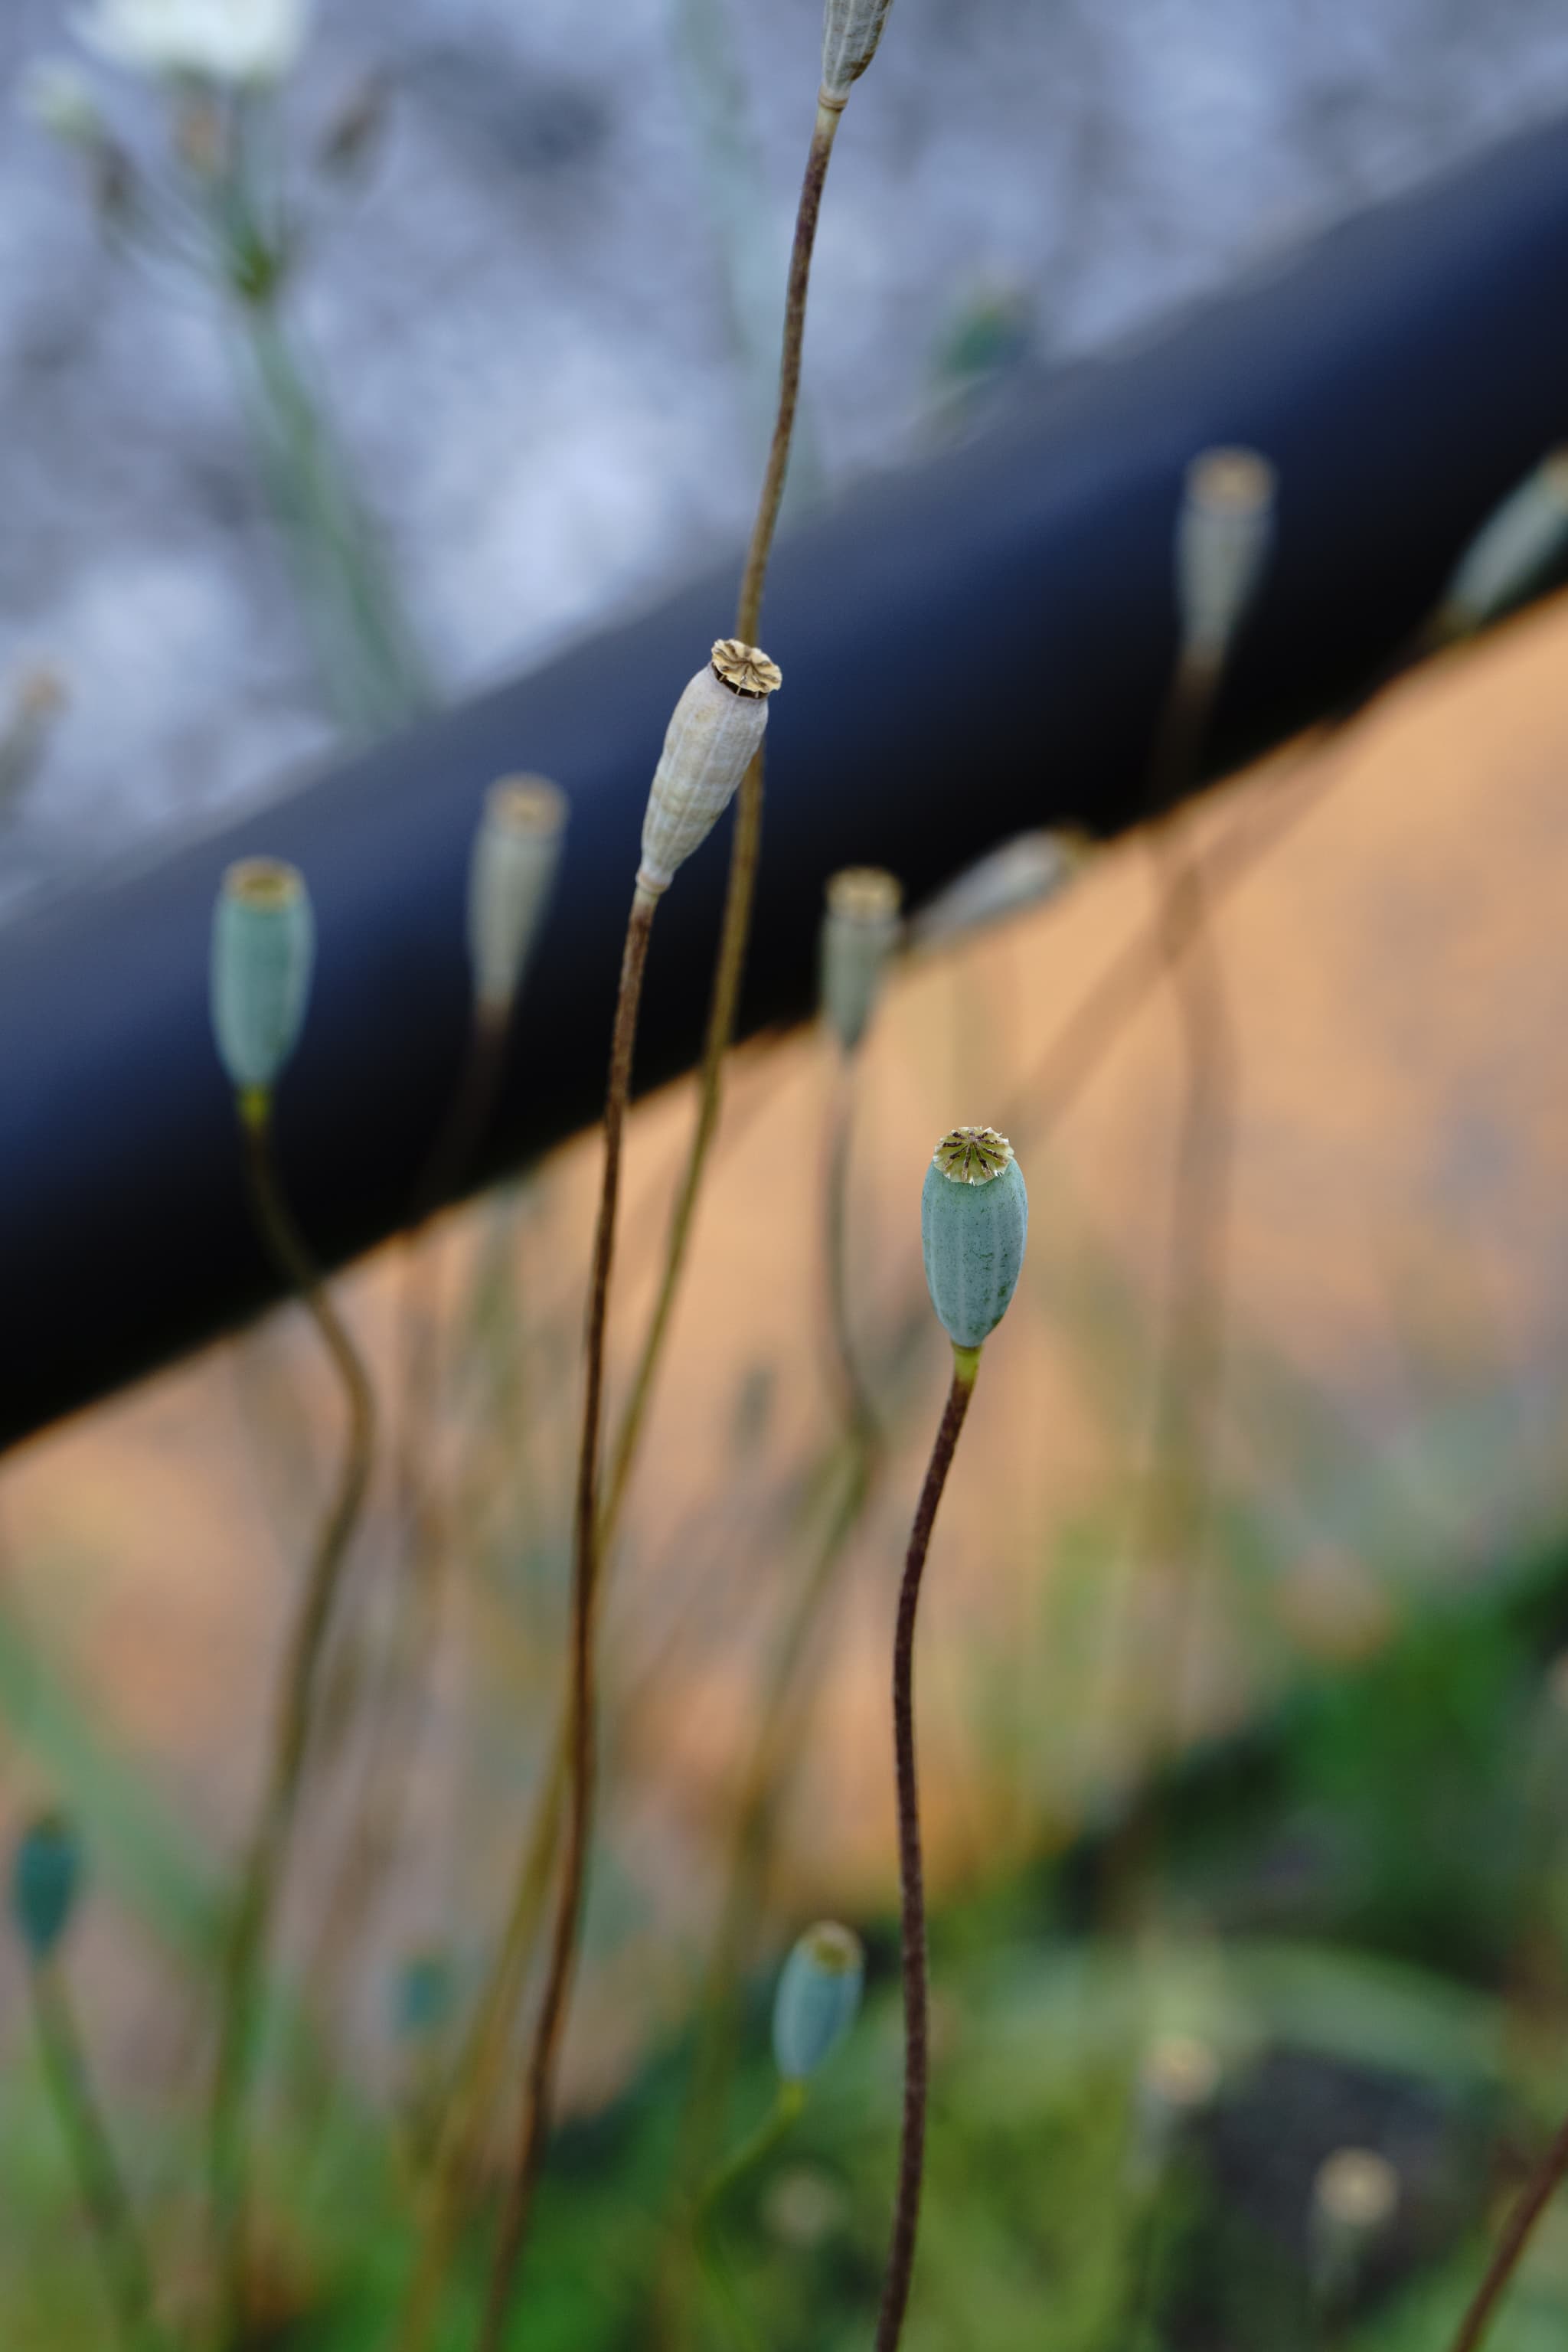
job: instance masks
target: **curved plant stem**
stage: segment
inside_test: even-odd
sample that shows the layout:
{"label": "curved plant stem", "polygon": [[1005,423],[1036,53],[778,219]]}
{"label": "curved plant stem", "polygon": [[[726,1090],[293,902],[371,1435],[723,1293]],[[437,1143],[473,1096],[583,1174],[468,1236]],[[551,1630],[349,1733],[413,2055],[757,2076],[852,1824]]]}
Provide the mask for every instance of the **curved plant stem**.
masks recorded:
{"label": "curved plant stem", "polygon": [[600,1542],[598,1481],[606,1328],[623,1141],[642,982],[657,898],[637,886],[628,920],[613,1035],[605,1118],[605,1163],[591,1282],[586,1345],[586,1367],[574,1511],[569,1783],[564,1850],[544,1986],[526,2062],[522,2111],[480,2333],[481,2352],[494,2352],[501,2340],[517,2263],[525,2238],[550,2116],[554,2075],[576,1955],[595,1787],[595,1642]]}
{"label": "curved plant stem", "polygon": [[258,1095],[241,1097],[242,1127],[253,1209],[263,1239],[312,1318],[342,1386],[349,1414],[345,1451],[338,1484],[318,1537],[290,1641],[278,1703],[263,1800],[250,1842],[223,1963],[218,2039],[208,2114],[208,2168],[226,2342],[238,2340],[246,2294],[247,2113],[254,2069],[259,1986],[268,1937],[298,1809],[325,1642],[349,1547],[368,1488],[374,1441],[374,1406],[368,1376],[292,1218],[279,1179],[272,1149],[269,1099]]}
{"label": "curved plant stem", "polygon": [[1514,2273],[1538,2221],[1568,2172],[1568,2123],[1563,2123],[1515,2205],[1484,2276],[1453,2340],[1449,2352],[1479,2352],[1500,2300]]}
{"label": "curved plant stem", "polygon": [[876,2352],[893,2352],[900,2338],[911,2282],[922,2175],[929,2059],[926,1927],[914,1725],[913,1669],[915,1623],[921,1583],[934,1522],[977,1375],[981,1351],[954,1346],[952,1380],[912,1525],[899,1601],[893,1663],[893,1705],[901,1896],[901,1958],[905,2035],[905,2079],[897,2199],[876,2338]]}
{"label": "curved plant stem", "polygon": [[[605,1517],[607,1540],[614,1534],[636,1457],[688,1252],[699,1193],[721,1111],[723,1062],[733,1037],[759,861],[763,803],[763,758],[760,750],[746,772],[738,793],[725,903],[700,1078],[698,1112],[689,1151],[670,1221],[660,1283],[614,1449]],[[775,424],[739,593],[735,635],[746,643],[756,642],[766,573],[789,462],[798,398],[810,273],[824,185],[842,110],[820,100],[802,184],[789,270]]]}
{"label": "curved plant stem", "polygon": [[827,1323],[847,1432],[853,1441],[864,1446],[875,1446],[879,1435],[876,1412],[858,1359],[853,1335],[847,1265],[850,1158],[858,1071],[854,1055],[839,1055],[827,1123],[824,1192],[824,1255]]}
{"label": "curved plant stem", "polygon": [[732,2328],[749,2352],[762,2341],[742,2300],[717,2233],[718,2207],[740,2179],[763,2161],[789,2133],[805,2107],[806,2084],[797,2080],[780,2083],[773,2108],[710,2177],[694,2204],[691,2221],[692,2241],[702,2270],[725,2306]]}
{"label": "curved plant stem", "polygon": [[74,2010],[57,1961],[37,1963],[30,1972],[30,1988],[39,2046],[51,2095],[68,2143],[120,2336],[128,2352],[157,2352],[164,2340],[156,2324],[152,2273],[134,2214],[91,2084]]}

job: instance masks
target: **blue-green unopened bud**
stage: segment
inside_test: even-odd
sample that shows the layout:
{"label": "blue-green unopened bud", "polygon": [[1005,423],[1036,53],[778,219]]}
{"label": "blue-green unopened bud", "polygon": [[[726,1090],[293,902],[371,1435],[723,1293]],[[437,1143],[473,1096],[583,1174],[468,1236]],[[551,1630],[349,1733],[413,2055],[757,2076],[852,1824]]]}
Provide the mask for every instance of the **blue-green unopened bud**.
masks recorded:
{"label": "blue-green unopened bud", "polygon": [[858,2009],[864,1976],[864,1955],[858,1937],[837,1923],[824,1922],[806,1929],[791,1950],[781,1971],[775,1997],[773,2023],[773,2050],[780,2074],[786,2083],[802,2083],[818,2068],[849,2028]]}
{"label": "blue-green unopened bud", "polygon": [[233,1085],[242,1094],[264,1094],[270,1090],[294,1051],[304,1022],[314,957],[314,919],[303,877],[292,865],[256,857],[229,866],[224,876],[215,912],[211,969],[211,1013],[218,1055]]}
{"label": "blue-green unopened bud", "polygon": [[17,1929],[31,1958],[37,1962],[47,1959],[58,1943],[68,1925],[80,1886],[81,1851],[70,1825],[58,1814],[47,1814],[36,1819],[23,1832],[15,1853],[12,1874],[12,1908]]}
{"label": "blue-green unopened bud", "polygon": [[454,1973],[450,1960],[442,1953],[420,1953],[405,1959],[395,1982],[395,2026],[400,2037],[416,2040],[438,2032],[452,2015],[455,1995]]}
{"label": "blue-green unopened bud", "polygon": [[1203,451],[1187,467],[1175,541],[1177,602],[1184,650],[1188,656],[1214,664],[1224,658],[1261,584],[1273,537],[1276,487],[1274,468],[1259,453],[1244,447],[1220,447]]}
{"label": "blue-green unopened bud", "polygon": [[1027,1230],[1027,1198],[1024,1181],[1008,1140],[988,1127],[964,1127],[952,1129],[938,1145],[925,1178],[921,1207],[922,1244],[928,1286],[936,1314],[956,1347],[979,1349],[1005,1315],[1019,1279]]}

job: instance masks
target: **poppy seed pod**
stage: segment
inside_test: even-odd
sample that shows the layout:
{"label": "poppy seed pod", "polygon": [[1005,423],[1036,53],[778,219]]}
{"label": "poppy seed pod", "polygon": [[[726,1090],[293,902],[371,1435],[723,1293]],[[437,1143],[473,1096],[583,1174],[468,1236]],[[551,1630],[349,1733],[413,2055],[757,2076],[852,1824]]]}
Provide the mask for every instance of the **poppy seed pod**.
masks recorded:
{"label": "poppy seed pod", "polygon": [[732,796],[764,735],[769,698],[782,680],[778,668],[758,649],[728,638],[715,643],[710,664],[687,684],[672,715],[650,791],[644,824],[638,888],[654,897],[667,889],[678,867],[700,845]]}
{"label": "poppy seed pod", "polygon": [[303,1025],[314,958],[314,919],[305,882],[298,869],[280,861],[252,857],[229,866],[223,877],[214,919],[210,991],[212,1024],[220,1060],[236,1089],[243,1094],[267,1095],[292,1055]]}
{"label": "poppy seed pod", "polygon": [[977,1350],[1004,1317],[1019,1280],[1027,1230],[1027,1199],[1024,1180],[1008,1140],[988,1127],[958,1127],[938,1144],[924,1180],[921,1206],[922,1244],[927,1282],[935,1313],[957,1348]]}
{"label": "poppy seed pod", "polygon": [[1445,619],[1459,632],[1481,626],[1516,600],[1568,544],[1568,449],[1553,451],[1500,503],[1468,543],[1448,581],[1442,604]]}
{"label": "poppy seed pod", "polygon": [[41,1963],[50,1957],[67,1927],[80,1886],[81,1850],[71,1826],[61,1815],[50,1813],[37,1818],[22,1833],[14,1856],[11,1891],[14,1919],[31,1959]]}
{"label": "poppy seed pod", "polygon": [[566,798],[553,783],[534,775],[502,778],[489,791],[471,851],[468,901],[468,942],[477,1006],[490,1015],[505,1014],[512,1003],[546,910],[562,854],[567,814]]}
{"label": "poppy seed pod", "polygon": [[846,1054],[852,1053],[860,1042],[873,1013],[889,960],[899,940],[901,887],[896,877],[880,868],[846,868],[829,878],[820,946],[820,995],[823,1013]]}
{"label": "poppy seed pod", "polygon": [[1259,587],[1273,536],[1276,478],[1273,467],[1259,453],[1242,447],[1219,447],[1201,452],[1186,469],[1183,503],[1177,521],[1175,555],[1178,611],[1185,656],[1217,664],[1225,656]]}
{"label": "poppy seed pod", "polygon": [[819,2067],[847,2031],[858,2009],[864,1976],[864,1954],[858,1937],[839,1924],[825,1921],[807,1929],[795,1944],[781,1970],[773,2007],[773,2042],[778,2070],[785,2084],[801,2084]]}
{"label": "poppy seed pod", "polygon": [[824,34],[822,86],[823,97],[842,106],[854,81],[868,68],[879,41],[892,0],[826,0]]}

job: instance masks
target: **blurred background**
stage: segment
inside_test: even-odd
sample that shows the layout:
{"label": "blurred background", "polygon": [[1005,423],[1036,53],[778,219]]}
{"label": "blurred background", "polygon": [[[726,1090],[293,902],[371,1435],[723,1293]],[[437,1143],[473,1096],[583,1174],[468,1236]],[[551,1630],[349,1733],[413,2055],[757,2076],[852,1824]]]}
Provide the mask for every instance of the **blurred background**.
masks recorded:
{"label": "blurred background", "polygon": [[[1352,725],[1227,781],[1185,819],[1194,853],[1294,814],[1212,919],[1227,1019],[1221,1366],[1205,1422],[1200,1519],[1178,1559],[1149,1538],[1155,1404],[1170,1371],[1172,1188],[1191,1114],[1177,995],[1152,984],[1068,1098],[1054,1041],[1098,975],[1149,931],[1153,888],[1142,835],[1013,864],[1016,905],[912,928],[850,1083],[823,1025],[746,1045],[738,1055],[668,1364],[626,1507],[605,1619],[602,1827],[565,2089],[515,2341],[544,2348],[867,2341],[879,2276],[898,2118],[897,1881],[885,1685],[900,1555],[946,1373],[920,1264],[916,1192],[932,1141],[959,1119],[1011,1135],[1031,1186],[1032,1230],[1019,1299],[989,1348],[922,1604],[920,1735],[934,1923],[931,2172],[910,2347],[1443,2352],[1492,2236],[1568,2096],[1567,1125],[1553,1079],[1562,997],[1567,614],[1555,598],[1403,677]],[[0,68],[17,96],[0,156],[0,900],[15,918],[169,845],[650,603],[742,538],[771,415],[778,296],[816,68],[813,0],[626,0],[588,26],[580,5],[324,0],[269,119],[263,182],[289,257],[271,343],[238,317],[158,192],[178,151],[198,179],[204,110],[19,0],[0,23]],[[418,2258],[447,2098],[547,1780],[560,1700],[584,1272],[598,1141],[582,1136],[338,1286],[391,1413],[389,1440],[356,1547],[277,1963],[275,2058],[260,2111],[257,2346],[393,2344]],[[1535,1],[1207,9],[899,0],[828,184],[788,525],[871,472],[894,473],[1002,420],[1047,377],[1261,274],[1326,227],[1568,105],[1568,28]],[[328,1494],[341,1412],[298,1306],[32,1440],[0,1465],[0,1817],[58,1804],[89,1863],[68,1963],[100,2099],[160,2278],[171,2340],[198,2341],[201,2231],[192,2217],[222,1919],[301,1565]],[[27,2352],[112,2340],[17,1946],[0,1954],[0,2339]],[[776,1965],[822,1915],[864,1937],[867,2007],[792,2135],[726,2195],[701,2260],[689,2191],[773,2097],[767,2021]],[[613,1337],[613,1424],[658,1274],[691,1112],[687,1082],[633,1120]],[[472,2343],[512,2104],[511,2051],[472,2125],[437,2343]],[[884,1441],[873,1475],[846,1433],[824,1293],[829,1147],[847,1134],[850,1327]],[[1560,2343],[1568,2322],[1568,2216],[1548,2214],[1491,2338],[1500,2352]],[[404,1423],[410,1347],[438,1366],[423,1420]]]}

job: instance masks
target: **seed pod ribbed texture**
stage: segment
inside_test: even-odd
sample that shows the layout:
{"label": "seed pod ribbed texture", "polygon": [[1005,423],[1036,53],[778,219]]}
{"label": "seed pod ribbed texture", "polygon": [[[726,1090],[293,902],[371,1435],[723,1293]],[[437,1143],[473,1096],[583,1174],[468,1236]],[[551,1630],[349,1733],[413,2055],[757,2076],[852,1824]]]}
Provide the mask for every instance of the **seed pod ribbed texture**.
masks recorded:
{"label": "seed pod ribbed texture", "polygon": [[895,877],[880,868],[846,868],[829,878],[820,948],[820,992],[823,1013],[847,1054],[858,1047],[871,1017],[900,929],[901,887]]}
{"label": "seed pod ribbed texture", "polygon": [[1273,467],[1258,452],[1239,447],[1203,451],[1188,467],[1176,534],[1177,603],[1185,652],[1205,659],[1219,660],[1226,652],[1259,587],[1273,537],[1276,479]]}
{"label": "seed pod ribbed texture", "polygon": [[1467,547],[1449,581],[1443,602],[1448,616],[1462,628],[1479,627],[1516,600],[1568,543],[1568,451],[1558,450],[1547,457],[1500,503]]}
{"label": "seed pod ribbed texture", "polygon": [[490,788],[473,843],[468,878],[468,938],[476,1003],[488,1012],[505,1013],[514,998],[545,913],[562,854],[567,814],[566,799],[555,785],[538,776],[506,777]]}
{"label": "seed pod ribbed texture", "polygon": [[855,80],[868,68],[879,41],[892,0],[826,0],[822,84],[825,96],[842,103]]}
{"label": "seed pod ribbed texture", "polygon": [[297,1045],[305,1016],[314,958],[314,919],[306,886],[299,869],[278,861],[258,858],[239,861],[225,872],[215,912],[210,979],[211,1018],[219,1056],[233,1085],[240,1091],[266,1091],[273,1086]]}
{"label": "seed pod ribbed texture", "polygon": [[847,2031],[858,2009],[864,1975],[864,1954],[858,1936],[837,1923],[822,1922],[806,1930],[795,1944],[781,1971],[775,1996],[773,2023],[773,2052],[779,2073],[786,2083],[802,2083],[819,2067]]}
{"label": "seed pod ribbed texture", "polygon": [[956,1347],[973,1349],[981,1347],[1006,1311],[1019,1280],[1027,1231],[1027,1196],[1023,1178],[1008,1140],[990,1128],[963,1127],[953,1129],[939,1143],[926,1174],[921,1202],[922,1245],[928,1286],[936,1315]]}
{"label": "seed pod ribbed texture", "polygon": [[770,697],[780,682],[779,669],[759,650],[730,638],[714,644],[710,663],[688,683],[672,715],[650,792],[643,828],[639,887],[652,895],[666,890],[679,866],[702,844],[732,796],[764,734]]}
{"label": "seed pod ribbed texture", "polygon": [[79,1843],[69,1824],[58,1815],[47,1814],[34,1821],[21,1834],[14,1857],[11,1890],[13,1916],[24,1946],[35,1961],[47,1960],[65,1932],[79,1893],[81,1875],[81,1857]]}

